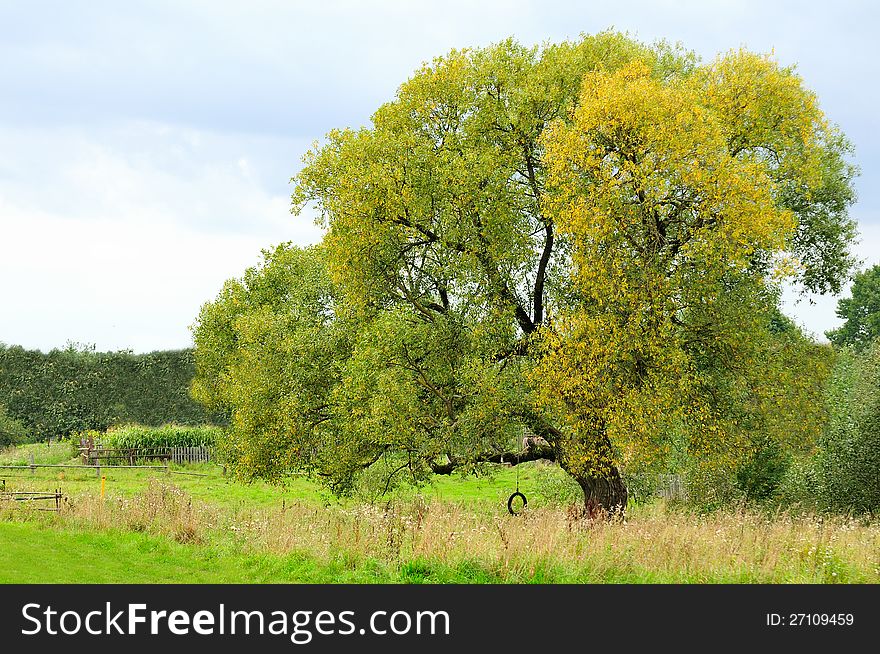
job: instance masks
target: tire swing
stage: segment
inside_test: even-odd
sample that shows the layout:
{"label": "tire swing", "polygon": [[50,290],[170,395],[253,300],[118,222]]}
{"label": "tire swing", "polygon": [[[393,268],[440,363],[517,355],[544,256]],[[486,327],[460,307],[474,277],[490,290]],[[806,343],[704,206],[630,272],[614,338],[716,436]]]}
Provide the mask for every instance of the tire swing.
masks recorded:
{"label": "tire swing", "polygon": [[[515,516],[521,515],[522,511],[527,507],[528,502],[526,496],[519,490],[519,469],[518,465],[516,467],[516,489],[514,493],[510,495],[507,504],[507,508],[510,515]],[[517,511],[514,507],[514,503],[517,498],[522,499],[522,505]],[[517,464],[519,463],[519,457],[517,454]]]}

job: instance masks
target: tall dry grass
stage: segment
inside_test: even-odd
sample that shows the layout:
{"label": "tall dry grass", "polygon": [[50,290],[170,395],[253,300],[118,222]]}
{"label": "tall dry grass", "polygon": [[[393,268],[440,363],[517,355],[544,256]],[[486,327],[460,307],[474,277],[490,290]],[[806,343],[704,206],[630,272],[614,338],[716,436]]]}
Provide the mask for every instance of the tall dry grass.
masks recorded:
{"label": "tall dry grass", "polygon": [[[60,515],[49,518],[70,526],[100,529],[127,529],[165,535],[183,543],[229,546],[246,551],[279,554],[300,553],[323,561],[344,559],[354,565],[370,559],[394,566],[473,566],[500,580],[819,583],[880,582],[880,524],[840,518],[764,514],[746,509],[697,516],[656,504],[634,509],[625,520],[591,522],[578,517],[575,512],[549,508],[528,511],[519,517],[463,505],[421,500],[349,507],[325,507],[297,503],[271,509],[226,509],[198,502],[171,484],[153,481],[144,492],[132,498],[85,496],[73,498]],[[6,511],[6,518],[26,514]]]}

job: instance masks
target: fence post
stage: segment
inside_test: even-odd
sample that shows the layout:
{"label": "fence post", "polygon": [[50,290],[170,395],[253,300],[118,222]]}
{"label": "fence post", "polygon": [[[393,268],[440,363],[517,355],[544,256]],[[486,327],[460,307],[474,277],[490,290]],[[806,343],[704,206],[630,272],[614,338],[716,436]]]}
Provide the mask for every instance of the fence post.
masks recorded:
{"label": "fence post", "polygon": [[33,451],[31,451],[29,457],[30,461],[30,465],[31,475],[35,475],[36,470],[34,456]]}
{"label": "fence post", "polygon": [[101,476],[101,470],[100,463],[97,459],[96,462],[96,475],[99,479]]}

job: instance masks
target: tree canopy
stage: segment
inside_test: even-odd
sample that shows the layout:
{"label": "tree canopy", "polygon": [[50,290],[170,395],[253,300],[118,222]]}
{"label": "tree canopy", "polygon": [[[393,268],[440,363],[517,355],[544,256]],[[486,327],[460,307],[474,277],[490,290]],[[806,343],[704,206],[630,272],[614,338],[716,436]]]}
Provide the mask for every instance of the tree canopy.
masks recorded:
{"label": "tree canopy", "polygon": [[[204,307],[195,328],[198,395],[233,414],[232,446],[241,474],[273,477],[292,470],[314,470],[340,491],[348,487],[361,469],[384,457],[391,472],[418,479],[498,461],[555,460],[580,482],[589,511],[626,505],[625,472],[642,461],[663,459],[674,447],[672,435],[685,433],[685,448],[709,457],[736,461],[749,452],[742,416],[730,408],[752,388],[773,383],[774,374],[754,374],[755,361],[781,361],[771,336],[780,278],[796,278],[806,290],[837,290],[852,265],[848,248],[855,229],[846,209],[853,199],[848,143],[824,116],[797,74],[764,56],[735,51],[703,66],[692,54],[666,44],[645,45],[618,33],[603,34],[533,49],[509,40],[487,48],[451,52],[420,69],[373,117],[370,127],[333,131],[310,154],[295,181],[294,211],[313,202],[327,231],[321,246],[307,250],[282,246]],[[521,445],[524,427],[540,437]],[[760,403],[749,400],[742,412],[756,414]]]}

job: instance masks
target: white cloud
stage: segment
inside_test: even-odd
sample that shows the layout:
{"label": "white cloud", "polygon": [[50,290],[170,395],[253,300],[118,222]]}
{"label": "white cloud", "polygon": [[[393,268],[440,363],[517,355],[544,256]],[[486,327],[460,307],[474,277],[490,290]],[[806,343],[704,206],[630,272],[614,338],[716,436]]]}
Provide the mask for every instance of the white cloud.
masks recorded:
{"label": "white cloud", "polygon": [[[188,346],[190,339],[188,330],[201,304],[215,296],[225,279],[239,275],[258,260],[261,249],[288,239],[301,244],[317,242],[321,233],[307,217],[291,217],[286,186],[263,179],[249,162],[255,155],[271,160],[253,138],[222,136],[160,125],[121,125],[93,139],[71,129],[0,131],[0,151],[26,153],[16,168],[18,175],[0,178],[0,294],[4,302],[0,341],[45,349],[64,345],[67,340],[96,344],[99,349],[134,349],[138,351]],[[284,188],[285,194],[269,192],[266,187]],[[0,170],[11,163],[0,160]]]}
{"label": "white cloud", "polygon": [[[186,328],[203,302],[215,295],[223,281],[257,260],[260,248],[282,241],[314,242],[320,234],[308,219],[289,216],[289,182],[307,145],[333,127],[360,125],[423,62],[457,47],[480,46],[512,35],[526,44],[560,40],[613,27],[646,39],[679,40],[705,57],[744,45],[760,52],[774,48],[780,61],[795,64],[828,113],[854,141],[861,168],[859,215],[864,240],[858,252],[875,264],[880,250],[880,136],[873,111],[880,101],[875,39],[878,10],[872,3],[854,1],[670,0],[618,3],[510,0],[429,2],[329,0],[321,3],[256,0],[247,4],[203,2],[52,3],[50,21],[42,3],[0,3],[0,60],[15,64],[0,67],[0,292],[3,298],[0,340],[47,349],[72,340],[95,343],[100,348],[130,347],[138,350],[185,346],[190,339]],[[819,298],[814,305],[786,296],[787,311],[817,335],[836,325],[835,298]]]}

